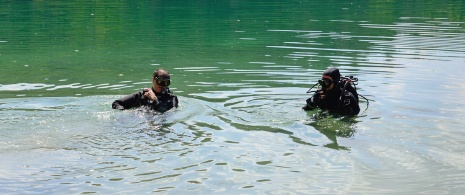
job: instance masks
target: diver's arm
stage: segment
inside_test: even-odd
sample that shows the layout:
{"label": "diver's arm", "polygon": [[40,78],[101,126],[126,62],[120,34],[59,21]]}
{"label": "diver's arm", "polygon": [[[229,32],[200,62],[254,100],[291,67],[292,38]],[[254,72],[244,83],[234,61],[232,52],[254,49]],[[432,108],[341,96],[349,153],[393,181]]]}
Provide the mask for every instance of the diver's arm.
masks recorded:
{"label": "diver's arm", "polygon": [[315,92],[312,96],[313,97],[311,97],[306,100],[306,105],[302,108],[305,110],[307,110],[305,111],[311,110],[318,107],[320,101],[322,96],[321,95],[321,90],[320,92],[319,90]]}
{"label": "diver's arm", "polygon": [[122,110],[127,109],[141,105],[141,101],[143,97],[143,96],[141,92],[136,92],[132,94],[131,94],[114,101],[112,104],[112,108],[115,109]]}

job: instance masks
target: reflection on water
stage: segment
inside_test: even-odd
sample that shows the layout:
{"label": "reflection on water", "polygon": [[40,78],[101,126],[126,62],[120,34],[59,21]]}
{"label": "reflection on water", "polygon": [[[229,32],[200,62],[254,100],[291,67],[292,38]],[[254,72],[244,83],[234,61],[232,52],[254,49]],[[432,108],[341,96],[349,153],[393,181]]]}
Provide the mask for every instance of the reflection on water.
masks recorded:
{"label": "reflection on water", "polygon": [[319,111],[312,115],[311,120],[306,123],[311,126],[324,135],[333,142],[325,145],[325,147],[336,149],[341,149],[350,150],[347,147],[338,145],[337,141],[337,137],[350,138],[354,136],[356,130],[356,126],[357,120],[353,117],[342,116],[338,116],[333,114],[329,114],[328,112],[324,111]]}

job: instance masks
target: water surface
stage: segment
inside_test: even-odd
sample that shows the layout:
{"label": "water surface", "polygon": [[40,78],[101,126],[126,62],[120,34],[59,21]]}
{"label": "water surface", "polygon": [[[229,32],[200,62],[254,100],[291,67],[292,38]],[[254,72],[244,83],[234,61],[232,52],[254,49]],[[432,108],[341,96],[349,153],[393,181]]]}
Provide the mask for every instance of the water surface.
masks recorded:
{"label": "water surface", "polygon": [[[457,194],[465,188],[464,154],[465,138],[462,132],[465,104],[462,100],[465,94],[465,50],[464,5],[463,1],[431,2],[403,1],[366,1],[352,2],[336,1],[172,2],[158,1],[124,2],[78,1],[56,2],[20,2],[4,1],[0,9],[0,125],[0,193],[5,194],[112,194],[116,193],[223,194],[258,194]],[[361,113],[356,117],[334,116],[319,110],[305,112],[301,108],[309,94],[305,93],[316,81],[326,67],[338,67],[343,75],[359,77],[358,91],[370,100],[360,99]],[[173,80],[171,88],[179,97],[182,105],[171,113],[159,114],[140,110],[116,111],[111,109],[111,101],[151,85],[151,72],[160,67],[169,68]]]}

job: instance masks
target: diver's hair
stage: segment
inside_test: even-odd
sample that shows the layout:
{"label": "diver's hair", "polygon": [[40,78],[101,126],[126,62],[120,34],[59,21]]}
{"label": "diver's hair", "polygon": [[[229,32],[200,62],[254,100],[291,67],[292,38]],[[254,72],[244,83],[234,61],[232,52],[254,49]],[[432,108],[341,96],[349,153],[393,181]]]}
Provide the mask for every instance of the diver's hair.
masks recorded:
{"label": "diver's hair", "polygon": [[170,77],[170,75],[168,71],[164,68],[158,68],[158,69],[154,71],[153,76],[153,77],[157,77],[161,75],[164,76]]}

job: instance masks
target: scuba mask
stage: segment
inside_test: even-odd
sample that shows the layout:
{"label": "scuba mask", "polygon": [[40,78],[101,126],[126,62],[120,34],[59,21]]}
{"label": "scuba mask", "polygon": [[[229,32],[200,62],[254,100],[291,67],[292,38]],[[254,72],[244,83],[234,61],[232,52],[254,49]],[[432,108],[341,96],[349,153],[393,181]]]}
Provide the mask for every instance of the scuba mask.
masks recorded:
{"label": "scuba mask", "polygon": [[333,82],[333,81],[327,78],[323,78],[319,80],[318,79],[318,84],[320,84],[324,90],[325,89],[326,89],[330,87]]}
{"label": "scuba mask", "polygon": [[161,77],[156,76],[158,77],[154,77],[155,81],[157,84],[157,85],[165,87],[170,85],[170,79],[169,77],[159,76]]}

